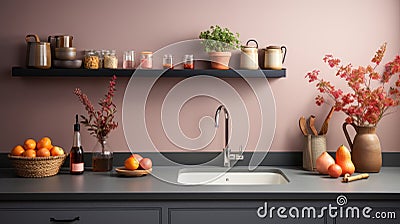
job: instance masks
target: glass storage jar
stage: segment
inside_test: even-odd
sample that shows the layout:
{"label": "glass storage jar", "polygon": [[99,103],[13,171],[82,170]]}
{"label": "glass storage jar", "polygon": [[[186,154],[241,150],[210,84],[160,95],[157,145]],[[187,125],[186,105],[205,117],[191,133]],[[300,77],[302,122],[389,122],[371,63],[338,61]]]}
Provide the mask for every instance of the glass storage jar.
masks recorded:
{"label": "glass storage jar", "polygon": [[166,54],[165,56],[164,54],[163,61],[163,68],[166,69],[173,69],[173,63],[172,61],[173,59],[171,54]]}
{"label": "glass storage jar", "polygon": [[99,57],[94,50],[87,50],[85,51],[84,62],[84,68],[89,69],[98,69],[99,67]]}
{"label": "glass storage jar", "polygon": [[135,54],[134,50],[128,50],[130,51],[125,51],[123,55],[123,69],[134,69],[135,61]]}
{"label": "glass storage jar", "polygon": [[99,67],[98,65],[99,69],[102,68],[103,68],[103,64],[105,64],[103,62],[104,58],[101,50],[97,50],[96,53],[99,58]]}
{"label": "glass storage jar", "polygon": [[140,67],[146,69],[151,69],[152,67],[152,59],[153,53],[148,51],[143,51],[145,52],[141,52]]}
{"label": "glass storage jar", "polygon": [[118,60],[116,56],[116,52],[115,50],[111,50],[108,54],[104,55],[104,68],[115,69],[117,69],[118,65]]}
{"label": "glass storage jar", "polygon": [[193,55],[185,55],[184,58],[184,65],[183,63],[184,69],[194,69],[194,62]]}

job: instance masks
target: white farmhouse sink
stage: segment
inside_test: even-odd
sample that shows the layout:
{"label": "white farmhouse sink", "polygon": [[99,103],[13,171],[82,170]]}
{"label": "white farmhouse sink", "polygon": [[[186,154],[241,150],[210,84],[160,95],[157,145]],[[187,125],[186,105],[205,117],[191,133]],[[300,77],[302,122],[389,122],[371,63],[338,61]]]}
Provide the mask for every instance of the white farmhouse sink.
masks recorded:
{"label": "white farmhouse sink", "polygon": [[216,167],[207,169],[201,168],[191,168],[181,169],[178,175],[177,183],[188,185],[264,185],[287,184],[289,181],[280,170],[276,169],[264,169],[253,171],[247,171],[244,169],[231,169],[229,170]]}

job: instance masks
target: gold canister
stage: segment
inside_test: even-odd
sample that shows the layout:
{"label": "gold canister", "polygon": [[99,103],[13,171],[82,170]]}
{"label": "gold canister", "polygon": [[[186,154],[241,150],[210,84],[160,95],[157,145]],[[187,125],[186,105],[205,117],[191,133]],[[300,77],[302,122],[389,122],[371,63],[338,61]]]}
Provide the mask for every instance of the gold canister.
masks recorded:
{"label": "gold canister", "polygon": [[[38,36],[34,34],[28,34],[25,39],[27,43],[26,65],[28,67],[38,68],[43,69],[49,69],[51,66],[51,52],[50,43],[46,42],[40,42],[40,40]],[[33,37],[34,41],[31,41]]]}

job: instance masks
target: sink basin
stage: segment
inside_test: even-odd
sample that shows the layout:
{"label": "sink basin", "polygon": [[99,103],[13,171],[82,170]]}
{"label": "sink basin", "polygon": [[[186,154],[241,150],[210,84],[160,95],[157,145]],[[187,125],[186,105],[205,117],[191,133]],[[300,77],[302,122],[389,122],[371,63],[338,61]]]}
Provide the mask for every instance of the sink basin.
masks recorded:
{"label": "sink basin", "polygon": [[230,169],[230,170],[216,167],[207,169],[201,168],[191,168],[181,169],[178,175],[178,183],[188,185],[268,185],[287,184],[289,181],[280,169],[262,169],[253,171],[249,171],[244,169]]}

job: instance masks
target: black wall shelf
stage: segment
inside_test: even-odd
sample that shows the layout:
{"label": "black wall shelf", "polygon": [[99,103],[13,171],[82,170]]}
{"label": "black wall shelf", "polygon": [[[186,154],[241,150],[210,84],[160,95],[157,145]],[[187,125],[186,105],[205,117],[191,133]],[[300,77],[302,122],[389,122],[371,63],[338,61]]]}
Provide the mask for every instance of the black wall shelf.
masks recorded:
{"label": "black wall shelf", "polygon": [[251,78],[259,78],[263,77],[270,78],[281,78],[286,77],[286,69],[278,70],[235,70],[231,69],[227,70],[201,69],[190,70],[176,69],[171,70],[153,69],[140,69],[136,70],[122,69],[100,69],[94,70],[78,68],[80,69],[60,69],[56,68],[48,69],[41,69],[17,67],[12,67],[12,76],[17,77],[108,77],[114,75],[122,77],[131,77],[133,73],[137,77],[155,77],[162,74],[162,77],[188,77],[200,75],[206,75],[223,78],[238,78],[242,77]]}

